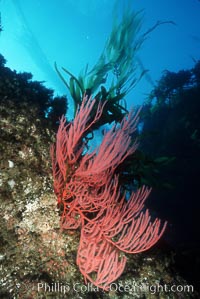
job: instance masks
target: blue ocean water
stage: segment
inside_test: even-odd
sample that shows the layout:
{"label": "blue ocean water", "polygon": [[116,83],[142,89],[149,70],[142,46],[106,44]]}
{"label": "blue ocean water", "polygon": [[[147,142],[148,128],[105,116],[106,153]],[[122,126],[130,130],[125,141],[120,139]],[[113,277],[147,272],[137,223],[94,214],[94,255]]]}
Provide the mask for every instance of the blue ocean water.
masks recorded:
{"label": "blue ocean water", "polygon": [[123,8],[128,4],[134,11],[143,10],[143,25],[141,29],[143,33],[156,24],[157,21],[172,21],[176,25],[164,24],[155,29],[148,37],[141,49],[138,56],[141,68],[149,70],[147,74],[128,96],[127,101],[129,107],[143,102],[154,84],[160,77],[163,70],[177,71],[182,68],[190,68],[193,64],[193,59],[199,59],[200,35],[200,2],[196,0],[185,1],[177,0],[162,1],[156,0],[151,1],[145,0],[140,1],[108,0],[54,0],[50,1],[38,0],[0,0],[0,8],[3,30],[0,40],[0,51],[6,57],[8,66],[19,71],[32,72],[34,80],[45,81],[47,86],[54,89],[59,94],[67,94],[66,88],[57,76],[54,67],[54,62],[66,68],[77,76],[88,62],[91,68],[99,57],[111,30],[113,19],[113,7],[117,5],[119,11],[123,12]]}

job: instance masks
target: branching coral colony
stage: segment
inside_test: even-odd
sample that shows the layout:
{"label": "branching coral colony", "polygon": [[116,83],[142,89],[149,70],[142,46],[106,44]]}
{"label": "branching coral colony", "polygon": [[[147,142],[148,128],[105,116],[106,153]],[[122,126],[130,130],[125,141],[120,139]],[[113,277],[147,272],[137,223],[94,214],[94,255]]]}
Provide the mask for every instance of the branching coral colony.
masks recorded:
{"label": "branching coral colony", "polygon": [[[86,146],[86,141],[85,137],[94,124],[100,119],[104,108],[103,104],[99,103],[95,114],[91,113],[95,104],[95,99],[89,98],[85,96],[80,107],[77,111],[73,122],[66,124],[66,119],[62,117],[58,131],[56,145],[51,147],[51,153],[53,164],[54,190],[57,196],[58,202],[62,206],[61,229],[76,229],[81,226],[81,231],[80,242],[77,255],[77,264],[86,281],[88,280],[97,286],[105,290],[109,290],[109,285],[121,275],[125,267],[126,261],[125,253],[138,253],[146,250],[153,246],[159,239],[162,235],[166,226],[166,222],[162,227],[159,219],[151,220],[148,210],[144,211],[144,203],[151,190],[144,186],[131,194],[128,201],[120,188],[118,177],[115,172],[118,165],[124,161],[126,157],[134,153],[138,145],[136,141],[133,142],[131,136],[136,129],[138,121],[138,113],[130,112],[122,121],[119,126],[115,125],[105,134],[102,142],[98,149],[92,152],[85,152]],[[95,116],[91,119],[91,115]]]}

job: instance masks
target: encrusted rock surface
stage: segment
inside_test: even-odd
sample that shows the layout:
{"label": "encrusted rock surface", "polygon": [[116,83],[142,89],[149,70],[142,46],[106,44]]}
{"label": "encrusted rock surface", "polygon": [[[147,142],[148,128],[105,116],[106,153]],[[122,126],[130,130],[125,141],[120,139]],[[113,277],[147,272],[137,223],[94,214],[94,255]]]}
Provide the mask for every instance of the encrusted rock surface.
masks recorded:
{"label": "encrusted rock surface", "polygon": [[[59,220],[59,212],[52,186],[51,163],[49,149],[55,135],[48,127],[48,122],[40,118],[36,105],[24,102],[17,103],[7,98],[1,98],[0,103],[0,134],[1,138],[0,149],[1,160],[0,181],[0,298],[31,298],[121,298],[125,299],[132,298],[169,298],[192,298],[196,296],[192,291],[188,292],[186,287],[187,283],[173,269],[173,255],[169,252],[163,253],[158,247],[142,254],[128,256],[129,260],[124,273],[112,286],[109,292],[104,292],[89,284],[85,284],[83,278],[76,265],[76,253],[79,241],[80,231],[60,231]],[[173,291],[168,289],[174,285]],[[181,288],[186,288],[185,293]]]}

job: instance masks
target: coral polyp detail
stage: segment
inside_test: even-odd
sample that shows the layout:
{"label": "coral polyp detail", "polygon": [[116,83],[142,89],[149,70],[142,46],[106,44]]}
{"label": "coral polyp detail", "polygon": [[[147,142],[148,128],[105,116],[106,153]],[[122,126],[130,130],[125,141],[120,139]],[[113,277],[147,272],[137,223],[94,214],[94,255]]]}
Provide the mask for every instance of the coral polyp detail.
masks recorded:
{"label": "coral polyp detail", "polygon": [[62,206],[61,225],[61,229],[74,229],[81,228],[80,242],[77,254],[77,264],[85,279],[90,281],[95,285],[103,289],[108,290],[110,284],[118,278],[124,270],[127,258],[124,253],[138,253],[146,250],[153,246],[160,238],[165,230],[166,222],[163,226],[158,218],[152,221],[148,210],[144,210],[144,203],[150,192],[150,189],[144,186],[137,190],[132,192],[128,200],[120,187],[119,178],[116,173],[116,169],[128,156],[133,154],[137,148],[137,141],[133,142],[131,137],[136,130],[138,122],[138,113],[130,112],[122,121],[118,126],[114,125],[104,136],[102,142],[99,147],[92,152],[86,152],[86,136],[101,116],[105,105],[99,104],[95,113],[94,112],[95,99],[84,97],[81,105],[77,111],[74,119],[71,123],[67,124],[64,117],[61,118],[59,128],[57,134],[56,145],[51,147],[51,153],[53,166],[54,188],[60,206]]}

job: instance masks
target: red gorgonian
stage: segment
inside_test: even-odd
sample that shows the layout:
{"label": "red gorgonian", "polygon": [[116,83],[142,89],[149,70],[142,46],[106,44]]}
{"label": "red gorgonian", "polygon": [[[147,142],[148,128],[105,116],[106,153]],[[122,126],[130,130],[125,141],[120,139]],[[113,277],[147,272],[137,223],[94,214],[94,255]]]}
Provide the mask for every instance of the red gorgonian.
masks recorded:
{"label": "red gorgonian", "polygon": [[146,250],[153,246],[161,237],[166,227],[166,222],[162,225],[159,219],[151,220],[148,209],[144,211],[144,203],[151,190],[145,186],[130,194],[130,198],[127,200],[119,185],[119,180],[115,170],[128,156],[134,153],[138,146],[137,142],[132,142],[131,135],[135,132],[138,121],[138,113],[134,114],[132,110],[122,121],[119,125],[115,125],[105,134],[102,142],[99,147],[92,152],[86,152],[86,136],[90,128],[98,121],[102,114],[104,108],[104,104],[99,104],[93,119],[91,117],[96,100],[85,96],[78,110],[74,119],[71,123],[67,124],[64,117],[61,118],[56,140],[56,145],[51,146],[51,152],[53,167],[54,189],[59,203],[62,207],[61,224],[61,229],[76,229],[81,226],[81,231],[80,242],[77,254],[77,264],[86,281],[88,280],[98,287],[108,290],[110,284],[118,278],[123,272],[127,260],[124,253],[138,253]]}

